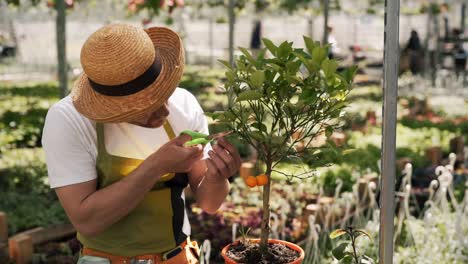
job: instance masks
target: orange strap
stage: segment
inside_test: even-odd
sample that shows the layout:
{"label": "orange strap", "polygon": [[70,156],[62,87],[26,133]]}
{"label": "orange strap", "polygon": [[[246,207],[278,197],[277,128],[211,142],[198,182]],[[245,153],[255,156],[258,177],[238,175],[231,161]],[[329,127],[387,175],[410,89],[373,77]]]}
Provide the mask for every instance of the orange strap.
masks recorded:
{"label": "orange strap", "polygon": [[[113,255],[108,253],[103,252],[88,248],[83,248],[82,250],[82,254],[85,255],[103,258],[109,259],[112,264],[130,264],[130,263],[132,259],[137,260],[152,260],[154,264],[155,263],[158,263],[162,261],[162,258],[163,254],[152,254],[142,255],[131,257]],[[183,249],[187,246],[187,241],[185,241],[179,246]],[[184,250],[182,250],[181,254],[182,253],[185,254]]]}

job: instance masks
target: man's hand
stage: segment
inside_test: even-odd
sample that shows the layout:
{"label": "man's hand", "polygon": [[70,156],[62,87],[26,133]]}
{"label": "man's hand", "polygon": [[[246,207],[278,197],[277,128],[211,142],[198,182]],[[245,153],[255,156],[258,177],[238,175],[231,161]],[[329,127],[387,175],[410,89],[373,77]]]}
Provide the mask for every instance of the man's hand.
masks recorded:
{"label": "man's hand", "polygon": [[209,153],[209,158],[198,162],[194,165],[189,175],[189,180],[192,191],[195,193],[198,205],[207,213],[215,213],[225,199],[225,198],[229,191],[229,183],[227,179],[239,170],[241,162],[240,156],[235,147],[228,142],[224,138],[220,138]]}
{"label": "man's hand", "polygon": [[223,138],[220,138],[209,153],[209,157],[206,161],[207,167],[206,177],[204,181],[211,182],[219,182],[220,180],[224,180],[232,176],[239,170],[241,163],[241,159],[239,154],[233,145]]}
{"label": "man's hand", "polygon": [[203,157],[203,149],[201,145],[197,145],[192,147],[184,147],[183,144],[191,139],[191,137],[185,134],[182,134],[167,143],[161,147],[147,159],[146,158],[145,163],[151,163],[161,171],[164,173],[182,173],[189,172],[194,164],[198,161]]}
{"label": "man's hand", "polygon": [[174,139],[164,145],[154,153],[149,156],[144,162],[126,177],[110,185],[96,191],[97,179],[87,182],[61,187],[55,189],[59,199],[75,228],[84,235],[89,236],[93,236],[98,234],[127,215],[143,200],[145,195],[164,174],[171,172],[188,172],[201,159],[203,154],[201,146],[197,146],[188,148],[182,146],[186,141],[190,140],[190,136],[183,135]]}

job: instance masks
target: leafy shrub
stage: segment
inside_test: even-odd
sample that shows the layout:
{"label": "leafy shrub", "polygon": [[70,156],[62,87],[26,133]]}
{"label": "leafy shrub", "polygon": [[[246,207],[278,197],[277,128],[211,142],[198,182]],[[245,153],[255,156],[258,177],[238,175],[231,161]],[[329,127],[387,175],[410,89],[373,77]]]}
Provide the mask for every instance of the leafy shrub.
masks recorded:
{"label": "leafy shrub", "polygon": [[52,104],[58,100],[59,89],[55,83],[44,83],[40,84],[28,84],[21,86],[4,86],[0,85],[0,153],[12,148],[25,147],[39,147],[40,143],[41,133],[47,111]]}
{"label": "leafy shrub", "polygon": [[349,169],[344,167],[342,167],[336,170],[328,170],[321,178],[321,183],[323,187],[324,195],[331,196],[335,195],[335,190],[338,184],[337,181],[339,178],[343,183],[340,192],[352,192],[352,187],[356,180]]}
{"label": "leafy shrub", "polygon": [[66,221],[66,216],[53,190],[51,190],[47,183],[47,172],[42,149],[15,149],[4,153],[0,159],[0,191],[2,194],[2,199],[0,199],[0,211],[4,211],[8,214],[9,220],[9,230],[10,234],[34,227],[47,225]]}
{"label": "leafy shrub", "polygon": [[7,96],[18,96],[33,97],[37,97],[47,99],[59,98],[59,90],[57,82],[50,82],[46,83],[33,83],[21,85],[4,85],[0,84],[0,97]]}
{"label": "leafy shrub", "polygon": [[400,120],[401,124],[407,127],[415,129],[425,128],[427,129],[431,128],[435,128],[441,130],[448,131],[459,134],[464,135],[465,135],[466,139],[467,141],[468,139],[468,121],[464,121],[458,124],[456,123],[452,120],[444,120],[443,122],[439,123],[434,123],[429,120],[425,120],[421,121],[413,119],[408,117],[405,117]]}
{"label": "leafy shrub", "polygon": [[10,191],[2,193],[2,199],[0,199],[0,210],[6,212],[8,216],[9,234],[13,234],[36,227],[43,226],[47,226],[53,224],[63,223],[68,221],[65,213],[62,207],[52,190],[47,194],[39,194],[35,192],[27,193],[21,193],[13,191]]}

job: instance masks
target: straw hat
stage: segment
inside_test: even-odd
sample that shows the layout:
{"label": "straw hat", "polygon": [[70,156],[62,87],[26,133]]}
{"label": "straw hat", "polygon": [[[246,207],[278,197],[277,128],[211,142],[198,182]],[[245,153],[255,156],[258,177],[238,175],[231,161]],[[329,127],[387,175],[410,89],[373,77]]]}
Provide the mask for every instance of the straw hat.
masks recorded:
{"label": "straw hat", "polygon": [[112,24],[103,27],[90,36],[83,46],[81,52],[81,63],[84,71],[75,82],[72,93],[72,100],[77,110],[89,119],[99,122],[127,122],[150,111],[154,111],[163,105],[171,95],[179,83],[184,69],[184,55],[182,43],[178,35],[170,29],[161,27],[155,27],[144,30],[135,26],[124,24]]}

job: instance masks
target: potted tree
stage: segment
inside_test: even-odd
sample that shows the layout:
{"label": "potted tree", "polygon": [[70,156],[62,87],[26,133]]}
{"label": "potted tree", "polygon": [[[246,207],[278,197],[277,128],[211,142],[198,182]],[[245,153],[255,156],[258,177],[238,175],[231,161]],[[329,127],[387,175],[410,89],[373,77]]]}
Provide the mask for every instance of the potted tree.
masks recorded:
{"label": "potted tree", "polygon": [[[266,170],[257,180],[259,185],[263,186],[263,210],[260,239],[238,241],[225,247],[221,253],[227,263],[301,263],[304,256],[303,250],[298,246],[288,242],[269,239],[270,202],[271,178],[272,172],[282,173],[275,169],[280,162],[305,159],[313,160],[319,157],[318,149],[311,146],[311,140],[324,133],[328,138],[339,124],[339,119],[342,115],[346,97],[350,89],[357,68],[353,67],[337,73],[338,63],[327,58],[329,46],[322,46],[308,37],[304,37],[305,48],[294,48],[292,42],[283,42],[278,46],[268,39],[262,39],[265,47],[254,59],[252,54],[244,48],[239,48],[243,55],[235,59],[235,67],[224,61],[220,61],[227,67],[225,88],[228,98],[228,104],[225,110],[208,114],[217,122],[225,125],[234,131],[235,135],[250,145],[257,151],[258,160]],[[305,178],[305,175],[285,175],[290,180],[297,178]],[[298,143],[301,143],[301,156],[297,149]],[[252,187],[252,177],[247,184]]]}

